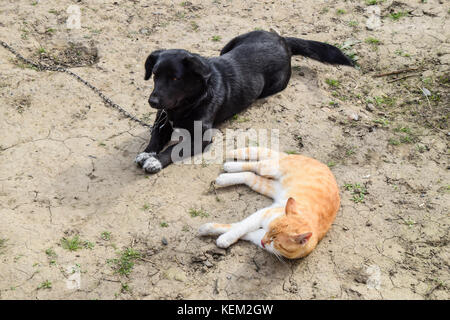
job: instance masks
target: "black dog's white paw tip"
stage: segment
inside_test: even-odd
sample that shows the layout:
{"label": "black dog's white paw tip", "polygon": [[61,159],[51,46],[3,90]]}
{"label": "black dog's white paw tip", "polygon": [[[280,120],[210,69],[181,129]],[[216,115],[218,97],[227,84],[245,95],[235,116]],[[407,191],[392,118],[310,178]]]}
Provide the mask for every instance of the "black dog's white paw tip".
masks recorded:
{"label": "black dog's white paw tip", "polygon": [[151,156],[144,162],[143,166],[142,166],[145,171],[149,173],[154,173],[159,172],[162,168],[162,166],[159,160],[152,156]]}
{"label": "black dog's white paw tip", "polygon": [[143,166],[146,160],[155,155],[155,153],[151,153],[143,152],[139,154],[138,154],[135,159],[134,161],[137,165],[142,166]]}

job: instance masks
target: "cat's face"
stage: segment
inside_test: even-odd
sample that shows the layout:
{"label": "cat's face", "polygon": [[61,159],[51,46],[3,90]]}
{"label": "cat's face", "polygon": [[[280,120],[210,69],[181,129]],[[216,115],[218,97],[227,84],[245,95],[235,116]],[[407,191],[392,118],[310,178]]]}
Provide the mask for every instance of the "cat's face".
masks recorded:
{"label": "cat's face", "polygon": [[266,250],[277,255],[280,254],[289,259],[293,259],[305,256],[310,250],[309,241],[312,235],[310,226],[299,219],[298,212],[294,199],[290,198],[287,203],[285,215],[281,216],[273,221],[271,223],[268,231],[262,239],[261,243]]}

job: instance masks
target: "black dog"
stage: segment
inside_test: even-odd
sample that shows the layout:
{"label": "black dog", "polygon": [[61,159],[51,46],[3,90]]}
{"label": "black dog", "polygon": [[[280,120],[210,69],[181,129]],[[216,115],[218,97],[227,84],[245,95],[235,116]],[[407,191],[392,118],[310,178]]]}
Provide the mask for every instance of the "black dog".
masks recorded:
{"label": "black dog", "polygon": [[338,48],[324,43],[289,37],[282,37],[275,33],[263,31],[255,31],[233,38],[222,50],[219,57],[205,58],[182,49],[158,50],[151,53],[145,63],[145,81],[154,74],[154,89],[149,98],[150,105],[158,110],[152,131],[150,143],[145,150],[136,157],[135,162],[149,172],[154,173],[172,163],[173,144],[162,151],[164,147],[170,140],[174,128],[187,129],[191,135],[191,152],[188,156],[201,152],[212,140],[203,141],[203,145],[194,149],[194,121],[201,121],[202,132],[240,112],[257,99],[266,97],[282,91],[287,85],[291,75],[291,55],[302,55],[323,62],[346,65],[352,65],[352,61],[343,54]]}

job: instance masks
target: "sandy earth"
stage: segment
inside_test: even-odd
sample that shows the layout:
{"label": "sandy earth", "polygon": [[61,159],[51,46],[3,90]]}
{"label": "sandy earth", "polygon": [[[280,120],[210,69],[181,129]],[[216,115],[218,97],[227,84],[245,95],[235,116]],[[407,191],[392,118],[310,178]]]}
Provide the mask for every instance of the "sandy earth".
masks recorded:
{"label": "sandy earth", "polygon": [[[146,103],[153,84],[143,80],[143,61],[151,51],[161,48],[183,48],[207,56],[214,56],[234,36],[254,29],[275,27],[282,35],[296,36],[340,45],[358,56],[359,69],[326,65],[299,57],[293,58],[293,75],[287,90],[257,103],[233,120],[223,124],[220,129],[280,128],[280,148],[317,158],[331,167],[341,188],[342,205],[332,229],[311,255],[301,260],[283,262],[243,241],[226,250],[217,249],[213,238],[198,238],[195,230],[207,221],[235,222],[271,202],[242,186],[211,191],[210,184],[221,171],[220,164],[172,166],[155,175],[146,175],[132,163],[135,155],[144,148],[150,132],[105,105],[93,92],[66,74],[33,70],[0,47],[0,299],[394,299],[449,299],[449,209],[450,198],[448,144],[450,37],[449,25],[450,5],[449,1],[380,1],[381,25],[377,30],[367,30],[367,1],[246,1],[246,5],[236,0],[196,1],[62,1],[2,0],[0,6],[0,39],[10,44],[25,56],[44,63],[61,63],[94,84],[113,100],[147,121],[153,121],[154,113]],[[81,30],[66,29],[67,7],[75,3],[81,10]],[[72,240],[79,236],[78,250],[69,250],[63,239]],[[399,75],[373,76],[407,68],[419,68]],[[366,194],[352,193],[348,184],[364,186]],[[199,216],[190,216],[194,208]]]}

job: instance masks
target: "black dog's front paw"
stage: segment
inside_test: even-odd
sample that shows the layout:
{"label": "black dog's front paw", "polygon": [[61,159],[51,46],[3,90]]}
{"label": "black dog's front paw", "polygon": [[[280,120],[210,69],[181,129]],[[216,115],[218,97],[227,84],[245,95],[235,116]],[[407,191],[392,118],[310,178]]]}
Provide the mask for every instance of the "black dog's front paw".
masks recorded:
{"label": "black dog's front paw", "polygon": [[146,159],[142,167],[146,172],[150,173],[154,173],[158,172],[162,169],[162,165],[160,161],[154,157],[152,156],[150,156],[150,157]]}
{"label": "black dog's front paw", "polygon": [[141,167],[144,165],[145,161],[151,157],[152,157],[156,154],[153,152],[149,153],[145,152],[141,152],[143,153],[138,154],[135,159],[134,162],[137,164]]}

